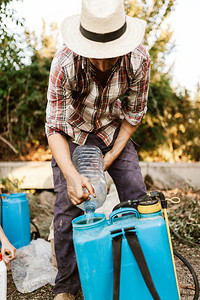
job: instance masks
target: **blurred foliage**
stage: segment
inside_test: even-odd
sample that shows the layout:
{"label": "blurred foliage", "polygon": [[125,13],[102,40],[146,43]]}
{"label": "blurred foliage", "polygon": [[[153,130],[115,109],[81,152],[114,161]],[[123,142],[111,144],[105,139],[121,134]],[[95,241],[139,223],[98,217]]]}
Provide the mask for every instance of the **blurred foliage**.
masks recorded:
{"label": "blurred foliage", "polygon": [[23,178],[22,180],[16,179],[16,178],[11,180],[7,177],[5,178],[0,179],[0,193],[6,194],[17,193],[22,192],[22,191],[21,187],[20,187],[23,182]]}
{"label": "blurred foliage", "polygon": [[151,161],[160,160],[168,161],[172,162],[177,161],[199,161],[200,157],[200,150],[199,146],[200,140],[199,136],[200,128],[200,124],[199,120],[200,116],[200,108],[199,104],[192,101],[187,93],[179,95],[171,88],[169,80],[163,74],[163,79],[160,83],[150,84],[148,107],[147,115],[144,117],[143,124],[138,129],[135,135],[135,139],[142,147],[142,151],[139,152],[142,159]]}
{"label": "blurred foliage", "polygon": [[188,91],[184,89],[179,91],[172,88],[172,77],[170,68],[166,66],[166,61],[167,55],[171,53],[174,49],[173,33],[167,22],[167,18],[169,17],[175,6],[177,0],[128,0],[125,4],[128,14],[133,17],[138,17],[147,21],[147,27],[144,40],[144,43],[149,51],[152,60],[151,71],[151,80],[149,90],[148,111],[142,122],[142,124],[135,133],[134,138],[141,146],[139,153],[140,160],[153,161],[159,160],[172,162],[177,161],[199,161],[200,157],[200,147],[198,146],[200,142],[199,131],[200,133],[200,90],[198,86],[195,101],[191,101]]}
{"label": "blurred foliage", "polygon": [[[9,40],[6,33],[3,40],[8,39],[8,45],[12,48],[13,52],[10,51],[6,60],[5,55],[9,49],[5,48],[1,53],[0,58],[1,69],[0,74],[0,110],[3,114],[0,120],[0,126],[1,136],[8,140],[10,144],[14,146],[18,153],[23,154],[27,153],[28,150],[27,145],[30,149],[30,143],[34,145],[45,144],[46,140],[44,130],[46,103],[46,97],[49,73],[51,61],[54,55],[56,50],[55,46],[57,41],[57,34],[53,35],[57,29],[55,24],[52,25],[52,35],[49,36],[45,34],[45,22],[43,22],[42,41],[42,46],[38,51],[37,49],[39,42],[33,32],[24,31],[23,37],[26,44],[26,50],[23,50],[24,54],[31,53],[29,65],[22,62],[24,57],[21,54],[21,49],[16,51],[20,44],[18,42],[15,36],[10,36],[10,40]],[[1,151],[2,155],[8,153],[8,157],[11,151],[5,143],[2,143]],[[5,16],[12,19],[13,13]],[[16,46],[13,47],[11,40],[15,42]],[[5,14],[5,6],[1,12]]]}
{"label": "blurred foliage", "polygon": [[175,6],[176,0],[128,0],[124,2],[128,16],[144,19],[147,23],[147,27],[145,32],[144,43],[149,50],[151,58],[153,63],[151,69],[151,81],[153,82],[159,80],[160,74],[166,66],[166,55],[172,51],[174,47],[174,43],[172,40],[172,35],[173,33],[166,21],[170,15]]}
{"label": "blurred foliage", "polygon": [[181,200],[180,204],[176,205],[171,204],[169,208],[169,219],[172,237],[174,242],[183,243],[187,244],[191,246],[200,246],[200,237],[199,233],[200,229],[200,198],[199,193],[194,191],[190,188],[187,190],[182,190],[176,191],[170,190],[171,194],[176,192]]}
{"label": "blurred foliage", "polygon": [[[3,72],[8,72],[13,69],[20,68],[22,65],[23,50],[21,36],[15,32],[14,28],[23,26],[23,19],[19,19],[17,15],[16,11],[8,7],[8,4],[13,0],[0,0],[0,64],[1,76]],[[13,28],[11,30],[9,24],[12,23]]]}
{"label": "blurred foliage", "polygon": [[30,141],[38,140],[44,142],[45,137],[44,130],[46,99],[46,95],[50,65],[50,60],[47,58],[41,58],[36,51],[31,58],[31,64],[27,66],[23,66],[18,70],[13,70],[9,72],[4,72],[0,78],[0,110],[5,112],[5,117],[0,120],[0,125],[6,137],[21,151],[22,151],[24,144]]}
{"label": "blurred foliage", "polygon": [[[166,58],[174,49],[173,33],[166,21],[175,7],[176,0],[130,0],[125,2],[126,11],[131,16],[147,20],[147,26],[144,43],[149,51],[152,60],[151,73],[151,80],[149,92],[148,111],[133,138],[141,145],[139,156],[141,160],[152,161],[160,160],[169,161],[199,161],[200,155],[199,139],[200,123],[200,90],[198,86],[194,102],[191,100],[187,91],[183,89],[179,91],[172,88],[171,79],[172,79],[171,70],[166,63]],[[44,129],[46,102],[46,96],[50,66],[53,57],[55,53],[58,39],[58,29],[56,24],[52,24],[51,31],[48,35],[44,20],[41,36],[39,42],[34,32],[26,32],[24,20],[19,20],[15,11],[9,9],[7,4],[11,1],[0,1],[0,27],[1,33],[0,42],[1,46],[0,59],[0,110],[2,116],[0,120],[0,140],[1,146],[0,155],[9,157],[12,152],[8,145],[13,145],[19,154],[26,155],[32,145],[47,145]],[[24,30],[20,37],[9,28],[8,20],[13,22],[17,26]],[[2,138],[6,139],[8,143],[2,142]]]}

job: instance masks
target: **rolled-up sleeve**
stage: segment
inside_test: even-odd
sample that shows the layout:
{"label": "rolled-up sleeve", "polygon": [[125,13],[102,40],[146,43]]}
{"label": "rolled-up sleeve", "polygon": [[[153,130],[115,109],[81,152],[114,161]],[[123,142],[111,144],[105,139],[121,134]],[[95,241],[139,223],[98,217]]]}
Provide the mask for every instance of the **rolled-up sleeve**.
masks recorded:
{"label": "rolled-up sleeve", "polygon": [[147,110],[147,106],[148,92],[150,77],[150,69],[151,61],[149,55],[148,56],[142,59],[140,64],[133,78],[129,89],[126,94],[126,95],[122,100],[122,112],[124,116],[124,117],[130,124],[134,126],[136,125],[141,121]]}
{"label": "rolled-up sleeve", "polygon": [[67,121],[66,118],[67,110],[69,105],[71,94],[70,88],[67,82],[67,75],[64,70],[61,63],[58,54],[53,59],[50,72],[48,89],[47,93],[47,97],[46,118],[45,129],[47,137],[53,134],[58,133],[65,134],[73,138],[74,138],[74,133],[73,129]]}

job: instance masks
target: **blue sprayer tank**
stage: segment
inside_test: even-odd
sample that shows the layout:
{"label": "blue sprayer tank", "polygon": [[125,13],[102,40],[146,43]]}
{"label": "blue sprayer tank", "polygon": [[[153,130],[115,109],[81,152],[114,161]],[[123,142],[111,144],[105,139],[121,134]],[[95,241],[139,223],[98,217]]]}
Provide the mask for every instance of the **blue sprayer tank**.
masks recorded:
{"label": "blue sprayer tank", "polygon": [[136,234],[145,257],[148,268],[155,287],[161,300],[178,300],[179,298],[167,232],[166,224],[160,210],[153,213],[139,213],[135,208],[121,208],[111,213],[108,221],[104,214],[94,213],[94,222],[88,224],[85,215],[79,217],[73,220],[73,238],[80,278],[85,300],[113,300],[113,262],[112,241],[115,236],[120,234],[122,235],[121,254],[121,264],[120,281],[119,300],[130,300],[134,299],[141,300],[150,300],[154,299],[149,291],[141,274],[139,267],[126,239],[125,232],[129,230]]}
{"label": "blue sprayer tank", "polygon": [[8,195],[6,194],[1,194],[2,198],[2,211],[0,206],[0,216],[2,212],[3,223],[3,229],[7,237],[12,245],[18,249],[19,248],[25,246],[29,244],[31,239],[30,228],[30,222],[29,207],[28,200],[25,193],[17,193]]}

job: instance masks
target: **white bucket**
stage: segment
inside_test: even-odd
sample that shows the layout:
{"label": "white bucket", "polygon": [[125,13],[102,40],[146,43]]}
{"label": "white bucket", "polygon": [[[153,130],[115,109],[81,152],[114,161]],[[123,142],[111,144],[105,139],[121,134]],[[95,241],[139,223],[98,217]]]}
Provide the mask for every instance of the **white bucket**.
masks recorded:
{"label": "white bucket", "polygon": [[2,300],[6,300],[7,294],[7,268],[3,260],[2,259],[2,255],[0,252],[0,299]]}

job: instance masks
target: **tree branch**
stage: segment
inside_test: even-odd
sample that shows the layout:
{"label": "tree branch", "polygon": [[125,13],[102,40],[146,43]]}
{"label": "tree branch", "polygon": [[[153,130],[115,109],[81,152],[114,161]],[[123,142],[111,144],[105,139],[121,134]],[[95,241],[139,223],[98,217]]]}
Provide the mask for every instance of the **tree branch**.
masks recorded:
{"label": "tree branch", "polygon": [[1,140],[9,146],[14,152],[15,153],[17,154],[18,152],[12,144],[6,139],[4,137],[0,136],[0,140]]}

